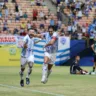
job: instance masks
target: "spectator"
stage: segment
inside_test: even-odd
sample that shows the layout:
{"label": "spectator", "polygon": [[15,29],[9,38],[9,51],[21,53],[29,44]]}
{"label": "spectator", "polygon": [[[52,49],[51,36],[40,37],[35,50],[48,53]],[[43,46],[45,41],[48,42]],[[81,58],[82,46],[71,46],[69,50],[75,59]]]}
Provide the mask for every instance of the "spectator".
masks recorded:
{"label": "spectator", "polygon": [[82,11],[83,10],[80,10],[78,8],[77,18],[79,19],[77,20],[82,19],[82,14],[83,16]]}
{"label": "spectator", "polygon": [[27,30],[30,30],[32,27],[31,22],[29,20],[27,23]]}
{"label": "spectator", "polygon": [[10,2],[15,3],[16,3],[16,0],[13,0]]}
{"label": "spectator", "polygon": [[78,35],[78,40],[82,40],[83,36],[82,38],[83,35],[81,31],[79,31],[77,35]]}
{"label": "spectator", "polygon": [[27,33],[28,35],[28,32],[26,28],[21,34],[20,32],[20,36],[26,36]]}
{"label": "spectator", "polygon": [[77,38],[78,36],[77,32],[76,30],[73,34],[72,32],[72,39],[79,39]]}
{"label": "spectator", "polygon": [[60,10],[60,3],[57,8],[57,16],[58,20],[62,21],[62,16]]}
{"label": "spectator", "polygon": [[26,23],[24,22],[22,22],[20,27],[23,31],[26,27]]}
{"label": "spectator", "polygon": [[51,17],[50,24],[50,26],[54,28],[55,22],[53,18],[54,17]]}
{"label": "spectator", "polygon": [[8,29],[8,25],[7,27],[8,24],[6,19],[3,24],[3,31],[7,31]]}
{"label": "spectator", "polygon": [[28,17],[27,13],[26,11],[23,15],[23,18],[27,19]]}
{"label": "spectator", "polygon": [[19,12],[19,7],[17,3],[15,3],[15,12],[19,13],[17,12]]}
{"label": "spectator", "polygon": [[44,16],[45,16],[44,12],[41,10],[39,13],[39,18],[40,20],[44,20]]}
{"label": "spectator", "polygon": [[70,24],[68,24],[67,30],[69,34],[72,34],[72,25]]}
{"label": "spectator", "polygon": [[84,24],[82,27],[82,32],[84,35],[87,31],[86,26]]}
{"label": "spectator", "polygon": [[41,6],[42,4],[41,5],[42,1],[43,0],[36,0],[36,4],[37,6]]}
{"label": "spectator", "polygon": [[7,8],[6,3],[5,4],[4,2],[3,9],[6,9]]}
{"label": "spectator", "polygon": [[17,27],[15,27],[13,31],[14,36],[16,33],[17,35],[19,31]]}
{"label": "spectator", "polygon": [[12,24],[13,18],[12,13],[11,15],[10,13],[9,18],[9,19]]}
{"label": "spectator", "polygon": [[5,13],[5,18],[8,18],[9,12],[8,8],[7,7],[4,9]]}
{"label": "spectator", "polygon": [[19,22],[20,20],[20,15],[21,14],[17,13],[15,15],[15,22]]}
{"label": "spectator", "polygon": [[77,11],[81,10],[81,5],[80,1],[77,1],[76,5],[75,6]]}
{"label": "spectator", "polygon": [[2,12],[0,10],[0,20],[2,20]]}
{"label": "spectator", "polygon": [[37,9],[33,9],[33,20],[37,20],[38,13]]}
{"label": "spectator", "polygon": [[22,8],[19,12],[20,16],[20,18],[23,18],[23,13]]}
{"label": "spectator", "polygon": [[7,1],[9,0],[4,0],[5,3],[9,2]]}

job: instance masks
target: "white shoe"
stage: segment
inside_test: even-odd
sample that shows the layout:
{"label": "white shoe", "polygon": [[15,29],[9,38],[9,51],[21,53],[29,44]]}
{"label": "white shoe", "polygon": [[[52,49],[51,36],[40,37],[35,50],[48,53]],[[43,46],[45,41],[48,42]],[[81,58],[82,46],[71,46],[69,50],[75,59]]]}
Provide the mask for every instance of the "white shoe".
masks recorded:
{"label": "white shoe", "polygon": [[46,78],[44,84],[48,82],[48,78]]}
{"label": "white shoe", "polygon": [[91,72],[91,75],[95,75],[96,73],[95,72]]}
{"label": "white shoe", "polygon": [[52,71],[51,69],[49,72],[48,70],[47,77],[48,78]]}
{"label": "white shoe", "polygon": [[48,78],[45,77],[47,76],[42,76],[41,83],[45,84],[46,82],[47,84]]}

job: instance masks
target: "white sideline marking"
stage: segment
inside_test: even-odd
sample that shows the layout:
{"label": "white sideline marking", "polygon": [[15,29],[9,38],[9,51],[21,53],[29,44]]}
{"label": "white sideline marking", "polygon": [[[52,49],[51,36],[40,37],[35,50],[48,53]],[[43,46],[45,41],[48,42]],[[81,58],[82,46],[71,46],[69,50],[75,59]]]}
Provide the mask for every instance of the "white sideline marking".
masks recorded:
{"label": "white sideline marking", "polygon": [[24,88],[21,88],[13,86],[8,85],[0,84],[0,86],[10,88],[18,89],[28,91],[38,93],[48,94],[54,96],[64,96],[64,95],[52,93],[48,92],[45,92],[37,90],[32,90]]}

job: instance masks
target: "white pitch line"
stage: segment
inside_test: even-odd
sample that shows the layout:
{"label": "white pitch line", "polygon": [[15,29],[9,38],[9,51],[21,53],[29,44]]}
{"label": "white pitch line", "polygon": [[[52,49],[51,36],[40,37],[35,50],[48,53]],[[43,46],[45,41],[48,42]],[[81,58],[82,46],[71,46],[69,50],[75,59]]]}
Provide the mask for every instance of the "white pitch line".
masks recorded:
{"label": "white pitch line", "polygon": [[32,90],[24,88],[21,88],[13,86],[2,84],[0,84],[0,86],[10,88],[18,89],[28,91],[38,93],[46,94],[54,96],[64,96],[64,95],[52,93],[50,92],[45,92],[37,90]]}

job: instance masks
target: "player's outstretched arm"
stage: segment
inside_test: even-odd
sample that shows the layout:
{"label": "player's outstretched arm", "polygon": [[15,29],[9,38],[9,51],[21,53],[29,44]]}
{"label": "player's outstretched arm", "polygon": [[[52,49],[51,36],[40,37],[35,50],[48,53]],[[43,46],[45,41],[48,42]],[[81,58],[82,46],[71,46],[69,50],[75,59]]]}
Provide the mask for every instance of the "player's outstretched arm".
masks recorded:
{"label": "player's outstretched arm", "polygon": [[34,34],[34,37],[41,38],[33,43],[35,44],[38,43],[45,38],[44,37],[42,34]]}
{"label": "player's outstretched arm", "polygon": [[49,43],[44,46],[46,47],[54,44],[56,40],[54,39],[52,39]]}
{"label": "player's outstretched arm", "polygon": [[40,43],[39,42],[43,39],[40,39],[36,41],[35,40],[34,44]]}
{"label": "player's outstretched arm", "polygon": [[45,37],[41,34],[34,34],[34,37],[41,38],[43,39]]}

